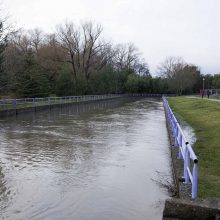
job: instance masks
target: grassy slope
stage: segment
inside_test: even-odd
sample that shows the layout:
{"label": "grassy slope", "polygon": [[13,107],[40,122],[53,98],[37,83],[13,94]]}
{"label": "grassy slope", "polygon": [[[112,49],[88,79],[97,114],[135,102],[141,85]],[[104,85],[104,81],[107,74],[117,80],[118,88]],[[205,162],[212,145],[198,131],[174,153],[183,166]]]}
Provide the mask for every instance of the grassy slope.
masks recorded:
{"label": "grassy slope", "polygon": [[195,152],[199,159],[199,197],[220,197],[220,102],[216,102],[198,98],[198,99],[182,97],[176,97],[174,98],[168,98],[169,103],[174,112],[178,113],[187,122],[194,128],[196,134],[197,140],[193,147]]}

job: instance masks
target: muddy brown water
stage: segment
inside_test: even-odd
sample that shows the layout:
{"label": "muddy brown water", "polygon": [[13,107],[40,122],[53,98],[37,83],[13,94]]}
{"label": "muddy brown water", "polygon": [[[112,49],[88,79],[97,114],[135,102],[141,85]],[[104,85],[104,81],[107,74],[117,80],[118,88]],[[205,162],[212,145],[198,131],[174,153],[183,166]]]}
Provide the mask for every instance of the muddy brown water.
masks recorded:
{"label": "muddy brown water", "polygon": [[169,197],[167,191],[157,184],[161,177],[158,173],[170,180],[170,165],[169,142],[165,121],[164,109],[160,99],[120,99],[112,101],[106,101],[70,106],[34,113],[30,113],[1,119],[0,124],[0,214],[2,219],[64,220],[68,219],[79,220],[132,220],[161,219],[165,199]]}

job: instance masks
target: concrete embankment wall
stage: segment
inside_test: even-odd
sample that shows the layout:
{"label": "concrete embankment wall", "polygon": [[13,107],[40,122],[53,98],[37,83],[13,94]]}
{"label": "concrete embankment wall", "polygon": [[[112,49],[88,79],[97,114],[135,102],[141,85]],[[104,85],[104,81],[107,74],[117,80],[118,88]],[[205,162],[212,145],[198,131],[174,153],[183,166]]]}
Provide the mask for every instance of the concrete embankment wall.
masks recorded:
{"label": "concrete embankment wall", "polygon": [[165,207],[163,215],[164,215],[164,219],[169,219],[190,220],[220,220],[220,200],[217,198],[210,198],[202,200],[203,199],[198,199],[194,201],[187,200],[183,199],[179,199],[175,198],[177,199],[168,199],[165,204]]}
{"label": "concrete embankment wall", "polygon": [[109,98],[97,100],[90,100],[86,101],[74,102],[58,104],[45,105],[32,107],[28,107],[15,109],[3,110],[0,111],[0,118],[22,114],[29,112],[35,112],[48,109],[56,108],[64,106],[67,106],[80,104],[92,102],[99,102],[109,100],[118,99],[123,97],[118,97],[116,98]]}
{"label": "concrete embankment wall", "polygon": [[[0,117],[4,117],[16,115],[28,112],[33,112],[42,110],[47,109],[55,108],[56,107],[61,105],[55,104],[57,105],[53,104],[55,105],[49,105],[51,106],[47,105],[43,106],[29,107],[17,109],[13,109],[5,110],[0,111]],[[65,105],[64,103],[63,105]]]}

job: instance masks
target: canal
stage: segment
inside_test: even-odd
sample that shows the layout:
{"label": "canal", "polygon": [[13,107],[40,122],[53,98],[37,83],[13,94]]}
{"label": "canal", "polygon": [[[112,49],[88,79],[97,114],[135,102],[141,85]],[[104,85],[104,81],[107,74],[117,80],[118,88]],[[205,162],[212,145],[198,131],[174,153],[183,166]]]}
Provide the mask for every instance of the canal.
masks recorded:
{"label": "canal", "polygon": [[171,180],[169,141],[166,126],[163,105],[161,99],[135,99],[121,98],[116,100],[74,105],[35,113],[31,113],[0,119],[0,213],[2,219],[64,220],[132,220],[161,219],[165,199],[169,197],[168,192],[158,184],[164,178]]}

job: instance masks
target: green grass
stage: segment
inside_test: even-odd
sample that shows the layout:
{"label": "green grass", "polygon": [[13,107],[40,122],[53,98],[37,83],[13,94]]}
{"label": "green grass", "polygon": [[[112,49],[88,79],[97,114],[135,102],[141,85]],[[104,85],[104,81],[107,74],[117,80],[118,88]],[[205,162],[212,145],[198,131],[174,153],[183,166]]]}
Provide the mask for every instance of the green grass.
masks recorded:
{"label": "green grass", "polygon": [[199,161],[199,185],[198,187],[199,197],[220,197],[220,102],[215,102],[207,99],[195,98],[177,97],[172,97],[167,99],[174,113],[179,114],[188,124],[194,128],[196,134],[197,140],[193,147],[195,152],[198,157]]}
{"label": "green grass", "polygon": [[210,99],[213,99],[220,100],[220,96],[210,96]]}

